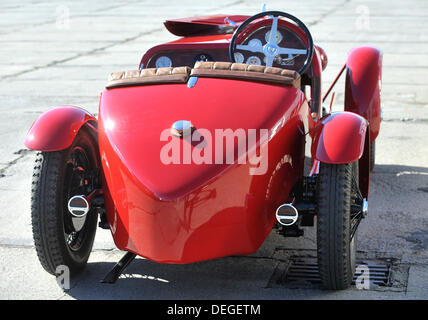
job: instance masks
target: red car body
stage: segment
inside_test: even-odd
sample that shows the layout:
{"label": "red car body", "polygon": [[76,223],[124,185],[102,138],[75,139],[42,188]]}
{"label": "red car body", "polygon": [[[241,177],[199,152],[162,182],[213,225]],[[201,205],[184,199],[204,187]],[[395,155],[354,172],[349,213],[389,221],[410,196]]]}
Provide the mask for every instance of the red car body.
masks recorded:
{"label": "red car body", "polygon": [[[381,53],[374,48],[362,47],[353,50],[346,63],[347,76],[345,110],[321,117],[321,87],[313,88],[311,96],[292,86],[228,79],[200,78],[194,87],[190,88],[185,84],[163,84],[106,89],[101,95],[98,119],[77,107],[58,107],[40,116],[30,129],[26,142],[27,148],[45,151],[62,150],[68,148],[81,127],[88,123],[98,136],[103,178],[103,188],[107,217],[116,246],[154,261],[166,263],[188,263],[231,255],[250,254],[257,250],[269,234],[276,221],[275,209],[290,198],[291,189],[304,174],[305,143],[312,141],[312,173],[317,173],[317,162],[342,163],[360,160],[360,183],[363,194],[368,198],[369,166],[369,155],[368,141],[373,141],[378,136],[380,120]],[[195,164],[165,165],[160,161],[159,154],[165,142],[160,140],[161,132],[178,119],[190,119],[196,128],[205,128],[212,132],[217,128],[267,129],[269,133],[267,172],[263,175],[249,175],[250,164],[238,163],[237,159],[231,164]],[[228,49],[231,34],[193,35],[152,48],[142,58],[140,67],[148,66],[152,57],[159,51],[175,51],[205,52]],[[322,70],[327,66],[327,55],[321,48],[316,47],[309,75],[321,82]],[[213,26],[210,30],[214,33],[226,16],[186,20],[192,29],[200,19]],[[318,116],[313,118],[308,102],[318,106]],[[291,24],[286,25],[304,38],[303,31]],[[258,140],[251,150],[267,148]],[[177,30],[171,22],[168,29],[186,33],[186,28]],[[232,149],[225,152],[239,152],[236,140]],[[262,25],[261,21],[254,25],[253,30]]]}
{"label": "red car body", "polygon": [[[302,92],[294,88],[234,80],[204,79],[191,89],[184,84],[112,89],[103,93],[99,112],[99,141],[104,172],[108,215],[116,245],[120,248],[134,252],[159,262],[187,263],[235,254],[248,254],[256,251],[269,233],[275,221],[275,208],[287,199],[287,194],[303,171],[305,133],[311,118]],[[265,175],[249,175],[249,164],[190,164],[164,165],[159,158],[160,150],[165,143],[159,140],[160,133],[177,119],[191,119],[196,128],[204,128],[213,132],[217,128],[243,129],[264,128],[277,131],[269,139],[268,169]],[[169,96],[161,96],[165,89],[175,98],[173,106]],[[272,101],[264,101],[264,93],[268,89]],[[206,96],[212,90],[223,94]],[[235,95],[244,90],[249,90],[245,96]],[[111,128],[107,128],[106,121],[113,121]],[[237,106],[231,110],[230,105]]]}

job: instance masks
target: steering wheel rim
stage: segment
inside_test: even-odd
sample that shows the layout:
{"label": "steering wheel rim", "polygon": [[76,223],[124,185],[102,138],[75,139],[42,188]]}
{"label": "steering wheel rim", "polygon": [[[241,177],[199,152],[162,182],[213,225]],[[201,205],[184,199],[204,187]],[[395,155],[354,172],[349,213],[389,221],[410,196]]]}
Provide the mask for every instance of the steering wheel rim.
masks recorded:
{"label": "steering wheel rim", "polygon": [[296,17],[292,15],[285,12],[279,11],[266,11],[257,14],[245,20],[235,31],[231,39],[229,46],[229,54],[231,62],[234,63],[236,62],[234,55],[236,48],[236,43],[238,36],[250,23],[259,18],[267,16],[278,17],[282,16],[296,23],[298,27],[302,29],[305,34],[307,38],[308,44],[308,52],[305,60],[302,67],[297,71],[301,76],[307,69],[310,65],[312,61],[314,49],[313,39],[309,30],[303,22]]}

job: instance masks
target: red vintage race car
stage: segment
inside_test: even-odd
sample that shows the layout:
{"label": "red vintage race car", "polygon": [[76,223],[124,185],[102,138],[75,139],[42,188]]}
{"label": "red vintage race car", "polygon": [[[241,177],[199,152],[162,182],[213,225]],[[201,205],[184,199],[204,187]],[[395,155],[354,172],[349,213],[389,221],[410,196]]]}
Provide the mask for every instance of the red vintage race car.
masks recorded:
{"label": "red vintage race car", "polygon": [[[112,73],[100,100],[98,119],[80,107],[62,106],[43,113],[32,125],[25,142],[28,148],[38,150],[32,184],[32,220],[35,245],[42,267],[54,275],[58,266],[66,265],[73,275],[84,268],[92,248],[97,226],[110,229],[116,246],[128,252],[103,281],[113,283],[136,255],[161,263],[183,264],[232,255],[247,255],[256,251],[275,227],[283,236],[302,236],[302,226],[317,226],[318,263],[322,282],[328,289],[343,289],[349,287],[354,275],[358,225],[367,213],[370,171],[374,164],[374,145],[380,129],[381,113],[380,102],[382,55],[376,48],[360,47],[352,50],[334,82],[323,96],[321,90],[322,73],[327,64],[327,56],[321,47],[315,45],[308,29],[302,21],[288,13],[277,11],[265,11],[253,16],[209,16],[165,21],[166,29],[182,38],[152,48],[144,55],[137,70]],[[346,76],[344,111],[331,112],[335,94],[329,108],[322,106],[341,74]]]}

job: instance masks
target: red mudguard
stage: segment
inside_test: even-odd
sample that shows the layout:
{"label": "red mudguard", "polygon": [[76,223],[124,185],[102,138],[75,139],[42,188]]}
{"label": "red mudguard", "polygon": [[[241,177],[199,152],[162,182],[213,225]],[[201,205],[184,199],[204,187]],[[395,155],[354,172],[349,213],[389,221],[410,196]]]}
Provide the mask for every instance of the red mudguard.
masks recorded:
{"label": "red mudguard", "polygon": [[359,114],[369,121],[369,126],[370,134],[369,138],[371,142],[375,140],[380,130],[381,114],[381,84],[382,62],[382,55],[380,51],[372,47],[359,47],[352,50],[349,55],[346,64],[347,69],[346,78],[345,103],[345,110]]}
{"label": "red mudguard", "polygon": [[368,134],[367,130],[368,124],[367,120],[357,114],[344,111],[346,112],[337,112],[326,116],[317,123],[312,133],[313,140],[312,141],[311,151],[313,159],[326,163],[337,164],[349,163],[359,160],[359,182],[361,192],[365,198],[368,198],[369,188],[369,159],[367,156],[369,153]]}
{"label": "red mudguard", "polygon": [[86,123],[90,121],[96,123],[96,118],[86,111],[78,107],[70,106],[62,106],[50,110],[42,114],[32,125],[26,137],[25,144],[29,149],[43,151],[56,151],[63,150],[69,147],[72,143],[80,128]]}
{"label": "red mudguard", "polygon": [[314,130],[313,140],[311,150],[313,158],[322,162],[336,164],[353,162],[361,158],[364,151],[365,137],[368,123],[364,118],[354,113],[348,112],[338,112],[327,116],[317,123]]}

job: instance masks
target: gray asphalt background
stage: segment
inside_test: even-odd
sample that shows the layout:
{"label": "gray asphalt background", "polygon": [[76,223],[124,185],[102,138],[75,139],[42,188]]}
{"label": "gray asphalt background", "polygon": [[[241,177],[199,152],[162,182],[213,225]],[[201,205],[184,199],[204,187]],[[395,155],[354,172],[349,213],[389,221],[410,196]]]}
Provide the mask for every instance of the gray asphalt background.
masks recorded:
{"label": "gray asphalt background", "polygon": [[[136,260],[114,286],[102,285],[98,282],[123,254],[114,248],[109,231],[98,229],[94,251],[84,274],[74,281],[70,290],[63,291],[52,277],[39,266],[33,245],[30,221],[30,183],[35,153],[25,149],[23,143],[27,130],[39,114],[57,105],[68,104],[81,106],[96,114],[99,96],[110,72],[137,68],[142,54],[154,45],[175,39],[163,26],[164,19],[219,13],[234,14],[254,14],[260,11],[262,2],[245,0],[189,1],[58,1],[1,0],[0,8],[0,299],[100,299],[104,298],[131,299],[296,299],[428,299],[427,215],[428,193],[428,35],[428,2],[423,0],[401,1],[331,1],[300,0],[296,1],[268,1],[268,9],[290,12],[308,24],[315,41],[327,51],[329,62],[323,81],[325,90],[343,64],[350,49],[360,45],[376,46],[384,52],[382,100],[384,119],[377,142],[376,167],[371,179],[371,197],[369,205],[369,216],[360,226],[358,254],[360,258],[381,261],[392,258],[394,285],[386,289],[368,290],[352,289],[336,292],[314,289],[291,289],[277,282],[289,255],[314,255],[314,229],[308,229],[304,239],[284,239],[272,233],[258,252],[248,257],[231,257],[188,265],[163,265],[140,259]],[[343,108],[344,80],[338,82],[336,110]]]}

